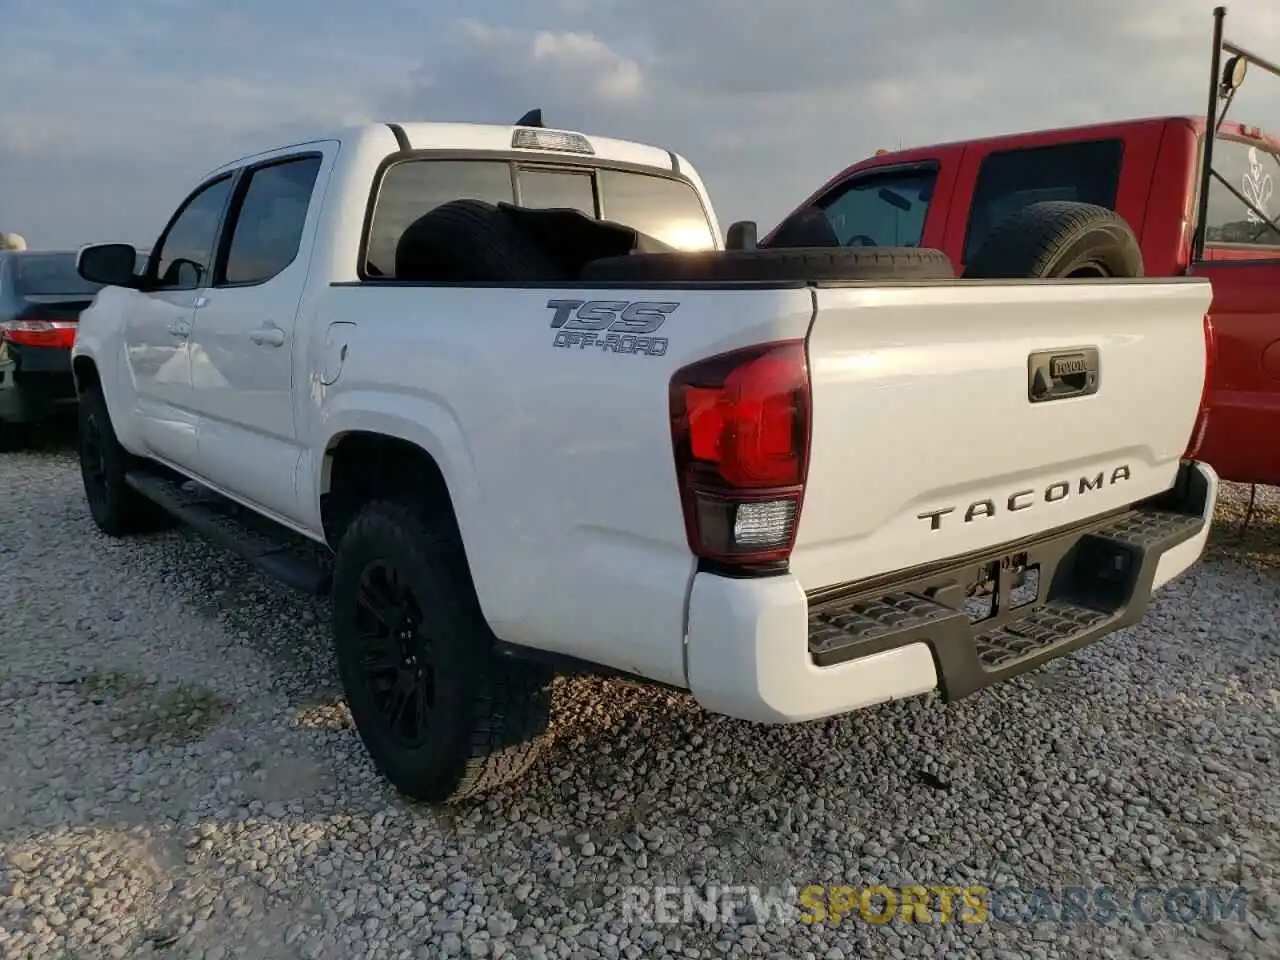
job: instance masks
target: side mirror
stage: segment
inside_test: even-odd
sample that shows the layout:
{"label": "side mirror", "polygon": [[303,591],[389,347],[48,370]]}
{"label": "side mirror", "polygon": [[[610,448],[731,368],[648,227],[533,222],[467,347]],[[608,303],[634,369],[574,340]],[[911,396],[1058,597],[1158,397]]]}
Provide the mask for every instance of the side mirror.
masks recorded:
{"label": "side mirror", "polygon": [[87,281],[106,286],[132,286],[135,281],[135,269],[139,255],[132,245],[119,243],[89,245],[82,248],[77,252],[76,269],[78,274]]}
{"label": "side mirror", "polygon": [[757,248],[758,240],[758,230],[756,221],[737,221],[730,225],[726,233],[726,250],[749,250]]}

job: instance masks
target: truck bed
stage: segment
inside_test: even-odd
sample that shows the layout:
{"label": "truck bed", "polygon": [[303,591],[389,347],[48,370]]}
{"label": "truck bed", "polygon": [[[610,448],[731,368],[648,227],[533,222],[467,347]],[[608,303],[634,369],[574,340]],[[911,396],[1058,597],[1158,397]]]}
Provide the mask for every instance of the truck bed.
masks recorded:
{"label": "truck bed", "polygon": [[[482,607],[496,634],[512,643],[686,686],[684,600],[702,563],[690,549],[672,453],[669,395],[672,376],[689,365],[741,348],[790,340],[805,343],[812,404],[808,464],[793,551],[783,573],[803,592],[813,593],[968,555],[1116,513],[1173,487],[1193,425],[1204,375],[1203,318],[1210,287],[1197,281],[1061,281],[979,282],[960,280],[897,284],[674,284],[487,288],[483,316],[462,322],[474,309],[476,290],[438,285],[354,284],[332,288],[320,310],[334,320],[369,316],[352,334],[341,379],[326,390],[328,436],[368,420],[343,411],[388,383],[399,384],[396,417],[413,423],[446,472]],[[606,335],[556,324],[560,303],[676,303],[644,351],[618,352]],[[1096,350],[1096,389],[1083,396],[1030,402],[1032,354],[1073,357]]]}

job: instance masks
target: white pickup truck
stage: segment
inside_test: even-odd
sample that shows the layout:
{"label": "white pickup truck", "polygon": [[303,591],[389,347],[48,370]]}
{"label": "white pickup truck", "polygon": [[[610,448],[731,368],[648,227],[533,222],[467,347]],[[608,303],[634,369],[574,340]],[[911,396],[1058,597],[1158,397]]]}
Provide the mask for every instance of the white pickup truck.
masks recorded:
{"label": "white pickup truck", "polygon": [[331,593],[336,656],[353,720],[377,768],[403,793],[433,802],[473,796],[528,769],[547,723],[550,678],[556,670],[607,671],[688,690],[706,710],[765,724],[805,721],[936,690],[951,700],[1070,652],[1142,617],[1152,591],[1195,563],[1205,544],[1218,486],[1211,468],[1185,460],[1205,382],[1208,284],[1197,280],[962,281],[935,252],[856,249],[724,249],[704,187],[688,161],[663,149],[545,128],[416,123],[369,125],[240,159],[213,172],[181,203],[138,276],[132,246],[100,243],[79,252],[81,275],[106,286],[82,317],[72,359],[81,407],[80,456],[88,506],[100,530],[117,537],[178,517],[297,589]]}

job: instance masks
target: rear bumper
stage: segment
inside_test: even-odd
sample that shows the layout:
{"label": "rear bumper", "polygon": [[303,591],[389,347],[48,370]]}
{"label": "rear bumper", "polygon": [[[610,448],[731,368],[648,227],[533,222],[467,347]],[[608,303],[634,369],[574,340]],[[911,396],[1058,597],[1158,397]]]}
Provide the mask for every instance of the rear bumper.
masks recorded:
{"label": "rear bumper", "polygon": [[23,422],[41,419],[51,414],[58,405],[75,399],[76,395],[69,349],[58,347],[36,347],[6,343],[0,346],[0,420],[11,422]]}
{"label": "rear bumper", "polygon": [[[1218,477],[1206,464],[1186,463],[1173,490],[1120,514],[899,577],[808,597],[792,576],[736,580],[700,572],[695,578],[690,596],[687,647],[687,684],[698,702],[710,711],[756,722],[783,723],[816,719],[939,689],[946,699],[955,700],[1081,648],[1144,617],[1150,594],[1195,563],[1205,548],[1217,495]],[[976,623],[966,611],[967,587],[982,575],[994,583],[992,614]],[[1017,587],[1015,571],[1038,566],[1038,585]]]}

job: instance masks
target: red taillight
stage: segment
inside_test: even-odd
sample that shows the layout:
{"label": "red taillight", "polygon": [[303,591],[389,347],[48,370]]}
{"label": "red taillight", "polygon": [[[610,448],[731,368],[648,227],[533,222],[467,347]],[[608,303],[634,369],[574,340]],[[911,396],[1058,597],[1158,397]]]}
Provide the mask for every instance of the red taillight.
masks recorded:
{"label": "red taillight", "polygon": [[805,483],[809,446],[810,390],[804,341],[786,341],[734,351],[692,364],[674,373],[670,387],[670,407],[676,467],[690,549],[700,558],[740,564],[785,562],[793,547]]}
{"label": "red taillight", "polygon": [[1203,321],[1205,348],[1205,374],[1199,408],[1194,430],[1188,447],[1184,455],[1185,459],[1197,459],[1202,449],[1208,426],[1211,393],[1215,359],[1215,336],[1210,314],[1206,314]]}
{"label": "red taillight", "polygon": [[18,345],[37,347],[70,348],[74,345],[78,325],[76,321],[61,319],[48,319],[29,316],[0,324],[0,340],[5,340]]}

